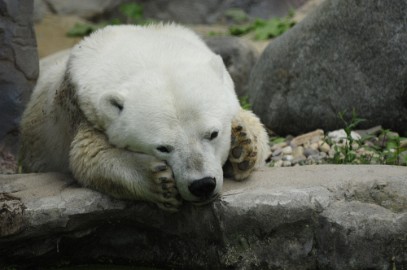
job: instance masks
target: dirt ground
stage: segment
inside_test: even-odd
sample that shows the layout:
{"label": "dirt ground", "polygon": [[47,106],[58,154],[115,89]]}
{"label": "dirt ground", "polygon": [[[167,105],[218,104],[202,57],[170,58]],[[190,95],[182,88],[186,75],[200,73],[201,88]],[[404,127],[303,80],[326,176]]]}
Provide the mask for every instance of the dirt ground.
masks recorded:
{"label": "dirt ground", "polygon": [[[84,22],[84,20],[75,16],[66,16],[46,15],[40,23],[35,24],[35,30],[36,34],[39,57],[42,58],[62,50],[70,48],[82,39],[69,37],[65,34],[78,22]],[[188,26],[196,32],[203,36],[207,36],[211,32],[228,34],[228,30],[227,26],[221,25],[192,25]],[[258,52],[260,52],[268,45],[269,41],[255,41],[248,37],[242,37],[245,39],[255,47]]]}
{"label": "dirt ground", "polygon": [[62,50],[70,48],[78,42],[80,38],[67,37],[66,32],[71,28],[78,22],[84,22],[80,18],[73,16],[62,16],[48,15],[39,23],[35,24],[34,28],[36,35],[39,57],[42,58],[44,57]]}
{"label": "dirt ground", "polygon": [[[77,38],[67,37],[66,32],[78,22],[84,22],[84,20],[75,16],[64,16],[46,15],[39,23],[35,24],[35,29],[37,41],[39,57],[42,58],[62,50],[70,48],[78,42],[82,38]],[[206,35],[210,32],[223,33],[227,33],[227,27],[223,25],[192,25],[191,28],[202,35]],[[324,0],[309,0],[306,4],[296,11],[294,18],[295,21],[299,22],[310,12]],[[242,37],[247,40],[260,52],[267,46],[270,41],[255,41],[249,37]]]}

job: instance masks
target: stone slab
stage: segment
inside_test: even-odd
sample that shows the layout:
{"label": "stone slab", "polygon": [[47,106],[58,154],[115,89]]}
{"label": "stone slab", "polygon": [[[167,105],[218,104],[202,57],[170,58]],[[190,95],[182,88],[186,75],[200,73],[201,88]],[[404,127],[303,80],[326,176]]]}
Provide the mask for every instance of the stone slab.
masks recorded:
{"label": "stone slab", "polygon": [[[17,175],[0,175],[0,216],[8,215],[9,224],[14,224],[15,231],[0,222],[0,267],[12,265],[22,269],[37,266],[57,265],[62,262],[71,264],[108,263],[148,266],[179,269],[395,269],[404,269],[407,265],[407,168],[381,165],[319,165],[287,168],[265,168],[254,173],[249,180],[243,182],[225,181],[223,196],[217,201],[207,206],[199,207],[186,203],[178,213],[172,214],[166,213],[147,203],[116,200],[94,191],[80,187],[68,176],[53,173]],[[13,205],[12,209],[3,205]]]}

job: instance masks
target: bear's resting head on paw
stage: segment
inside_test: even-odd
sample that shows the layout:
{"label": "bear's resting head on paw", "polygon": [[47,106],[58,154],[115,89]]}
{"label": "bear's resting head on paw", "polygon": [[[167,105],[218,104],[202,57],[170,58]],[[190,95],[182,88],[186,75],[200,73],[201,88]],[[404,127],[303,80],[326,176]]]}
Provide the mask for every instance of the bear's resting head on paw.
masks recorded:
{"label": "bear's resting head on paw", "polygon": [[[220,192],[223,181],[222,167],[229,154],[232,118],[236,115],[240,107],[234,90],[233,83],[220,57],[212,52],[201,42],[191,42],[187,37],[182,44],[160,32],[160,26],[156,26],[155,37],[150,30],[147,34],[152,42],[144,44],[138,40],[143,40],[144,29],[132,26],[120,26],[121,29],[109,27],[93,34],[91,39],[86,39],[73,49],[69,63],[71,79],[77,90],[77,94],[80,98],[79,106],[88,120],[96,128],[103,131],[112,145],[132,151],[152,155],[166,162],[172,168],[178,191],[184,200],[196,202],[209,200]],[[133,44],[137,44],[137,50],[132,50]],[[191,31],[185,34],[194,35]],[[123,50],[126,43],[128,48]]]}

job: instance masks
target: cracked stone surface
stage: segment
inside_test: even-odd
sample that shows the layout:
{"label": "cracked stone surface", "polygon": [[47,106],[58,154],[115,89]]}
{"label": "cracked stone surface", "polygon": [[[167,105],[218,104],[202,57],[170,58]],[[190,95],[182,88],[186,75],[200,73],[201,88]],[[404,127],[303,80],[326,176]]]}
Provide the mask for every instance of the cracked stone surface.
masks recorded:
{"label": "cracked stone surface", "polygon": [[15,173],[17,168],[16,163],[16,158],[18,139],[18,125],[25,105],[29,98],[38,75],[38,58],[36,48],[36,43],[31,16],[33,8],[33,2],[29,0],[0,0],[0,172],[11,173]]}
{"label": "cracked stone surface", "polygon": [[179,269],[405,269],[407,265],[407,167],[401,167],[377,165],[355,166],[321,165],[284,168],[268,168],[255,172],[247,182],[225,181],[223,195],[220,200],[203,207],[185,204],[179,213],[172,214],[166,213],[147,203],[116,200],[94,191],[80,187],[68,176],[57,174],[0,175],[0,267],[13,265],[23,269],[35,266],[57,265],[62,262],[74,264],[93,263],[108,263],[138,265]]}

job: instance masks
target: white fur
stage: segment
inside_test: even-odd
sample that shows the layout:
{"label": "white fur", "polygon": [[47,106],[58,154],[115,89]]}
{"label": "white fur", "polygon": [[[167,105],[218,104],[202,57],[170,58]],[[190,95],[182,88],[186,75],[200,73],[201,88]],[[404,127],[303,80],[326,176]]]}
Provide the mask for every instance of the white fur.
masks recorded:
{"label": "white fur", "polygon": [[[192,181],[206,177],[215,177],[217,182],[215,193],[221,189],[223,179],[222,166],[229,154],[231,121],[240,108],[233,88],[233,84],[219,56],[213,54],[196,35],[185,28],[174,25],[146,27],[130,26],[108,27],[82,42],[72,50],[69,70],[78,92],[82,109],[90,120],[107,133],[110,143],[120,148],[127,148],[135,152],[145,153],[166,161],[173,170],[178,189],[184,199],[195,200],[188,190],[188,186]],[[108,100],[112,97],[123,103],[123,112],[110,110],[111,105]],[[156,150],[161,144],[173,148],[171,153],[162,153]],[[208,140],[211,131],[219,131],[219,137],[212,141]],[[202,167],[196,168],[196,163],[202,163]]]}
{"label": "white fur", "polygon": [[[238,113],[240,107],[234,91],[232,80],[226,70],[220,57],[211,52],[196,34],[178,25],[159,25],[146,27],[132,26],[118,26],[108,27],[91,35],[73,48],[69,56],[68,71],[78,94],[81,109],[92,124],[107,135],[109,142],[116,147],[150,155],[167,162],[173,170],[178,189],[182,197],[187,200],[197,200],[188,190],[188,186],[192,181],[206,177],[215,177],[217,182],[215,193],[220,191],[223,179],[222,166],[229,155],[232,118]],[[59,85],[65,72],[66,57],[54,65],[48,63],[47,77],[40,79],[37,90]],[[56,141],[49,140],[46,146],[59,155],[67,150],[61,148],[56,136]],[[169,153],[160,153],[156,148],[162,145],[169,146],[174,150]],[[65,123],[61,123],[52,134],[62,134]],[[212,131],[219,131],[217,139],[209,140]],[[121,112],[113,105],[111,101],[122,104],[123,108]],[[34,95],[38,95],[42,90],[38,90]],[[52,102],[52,92],[48,100]]]}
{"label": "white fur", "polygon": [[[42,61],[39,80],[22,119],[23,165],[30,171],[71,171],[80,183],[120,197],[153,201],[165,209],[169,204],[176,209],[180,204],[175,194],[169,198],[164,196],[171,188],[163,190],[160,180],[165,172],[154,171],[153,167],[166,162],[172,170],[178,191],[183,199],[190,201],[203,200],[192,195],[188,188],[193,181],[207,177],[216,178],[215,195],[220,193],[223,181],[222,167],[228,158],[231,145],[231,123],[245,126],[257,152],[255,168],[262,166],[269,153],[267,135],[259,120],[254,114],[241,110],[234,89],[233,83],[220,57],[212,52],[196,34],[178,25],[152,25],[143,27],[137,26],[112,26],[96,32],[78,44],[69,52],[65,52]],[[81,122],[77,130],[72,128],[72,120],[57,101],[64,86],[64,78],[68,78],[77,96],[80,109],[87,121]],[[241,172],[235,179],[245,179],[252,170]],[[158,150],[161,145],[171,150],[168,154]],[[215,130],[219,135],[214,139],[209,139]],[[167,177],[173,177],[167,169]],[[118,189],[110,191],[111,187]]]}

